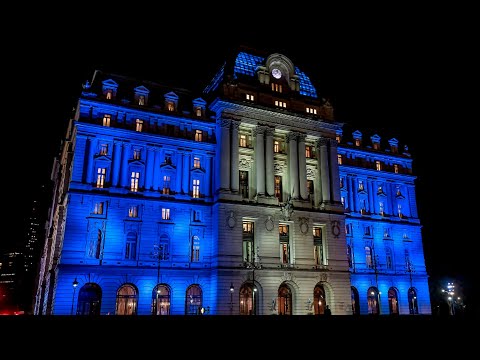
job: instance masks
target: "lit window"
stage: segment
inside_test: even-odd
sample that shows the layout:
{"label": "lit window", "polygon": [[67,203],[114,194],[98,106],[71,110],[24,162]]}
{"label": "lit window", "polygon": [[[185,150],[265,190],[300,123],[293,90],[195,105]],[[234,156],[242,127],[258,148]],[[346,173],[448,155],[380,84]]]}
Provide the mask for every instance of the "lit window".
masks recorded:
{"label": "lit window", "polygon": [[364,191],[364,185],[362,180],[359,180],[358,183],[358,190],[360,191]]}
{"label": "lit window", "polygon": [[162,220],[170,220],[170,209],[166,208],[162,208]]}
{"label": "lit window", "polygon": [[100,155],[103,155],[104,156],[108,154],[108,144],[101,144],[100,149]]}
{"label": "lit window", "polygon": [[145,97],[144,95],[140,95],[138,99],[138,105],[142,105],[141,106],[145,105]]}
{"label": "lit window", "polygon": [[170,111],[174,111],[174,103],[172,102],[168,102],[167,105],[167,110]]}
{"label": "lit window", "polygon": [[322,228],[317,226],[313,228],[313,234],[314,252],[315,265],[320,265],[324,264],[323,242],[322,239]]}
{"label": "lit window", "polygon": [[366,267],[370,269],[373,268],[372,257],[372,250],[370,246],[365,246],[366,263]]}
{"label": "lit window", "polygon": [[274,193],[276,198],[281,202],[283,197],[282,196],[282,180],[281,176],[275,176],[274,179]]}
{"label": "lit window", "polygon": [[245,134],[241,134],[239,140],[241,148],[242,147],[247,147],[247,136]]}
{"label": "lit window", "polygon": [[141,132],[143,127],[143,121],[144,120],[136,119],[136,130],[137,132]]}
{"label": "lit window", "polygon": [[133,205],[129,207],[128,216],[131,218],[137,218],[138,216],[138,205]]}
{"label": "lit window", "polygon": [[139,183],[140,173],[138,172],[132,172],[131,175],[131,185],[130,190],[133,192],[137,192],[139,188]]}
{"label": "lit window", "polygon": [[271,85],[272,91],[273,91],[277,92],[282,93],[282,86],[281,84],[271,83]]}
{"label": "lit window", "polygon": [[194,168],[200,168],[201,166],[200,158],[198,157],[194,157]]}
{"label": "lit window", "polygon": [[342,165],[343,161],[342,155],[340,154],[337,155],[337,160],[339,165]]}
{"label": "lit window", "polygon": [[314,108],[306,107],[306,112],[310,114],[315,114],[315,115],[317,114],[317,110]]}
{"label": "lit window", "polygon": [[398,211],[398,215],[401,219],[403,216],[402,209],[402,205],[400,204],[399,203],[397,207]]}
{"label": "lit window", "polygon": [[254,232],[254,223],[252,222],[245,222],[247,221],[243,222],[242,243],[242,249],[243,261],[249,263],[254,262],[253,255]]}
{"label": "lit window", "polygon": [[254,95],[250,94],[246,94],[246,99],[252,101],[254,101]]}
{"label": "lit window", "polygon": [[377,171],[381,171],[381,162],[377,160],[376,162],[375,160],[375,166]]}
{"label": "lit window", "polygon": [[345,224],[345,231],[346,235],[351,235],[352,231],[352,225],[350,224]]}
{"label": "lit window", "polygon": [[200,261],[200,238],[197,236],[193,236],[192,240],[191,259],[192,262],[196,262]]}
{"label": "lit window", "polygon": [[399,166],[396,164],[392,165],[394,166],[394,173],[398,174],[399,172]]}
{"label": "lit window", "polygon": [[195,130],[195,141],[202,142],[203,136],[203,131],[201,130]]}
{"label": "lit window", "polygon": [[200,180],[198,179],[193,179],[193,189],[192,194],[193,198],[199,198],[200,196]]}
{"label": "lit window", "polygon": [[105,114],[103,118],[103,126],[110,127],[111,115],[107,114]]}
{"label": "lit window", "polygon": [[364,229],[364,235],[367,236],[371,236],[371,230],[370,226],[365,226]]}
{"label": "lit window", "polygon": [[275,106],[286,108],[286,103],[281,101],[275,100]]}
{"label": "lit window", "polygon": [[136,258],[137,238],[137,234],[134,232],[129,232],[127,235],[125,253],[125,259],[130,260],[135,260]]}
{"label": "lit window", "polygon": [[195,113],[197,117],[201,117],[202,115],[202,108],[200,107],[196,107],[195,112]]}
{"label": "lit window", "polygon": [[343,196],[342,195],[341,200],[342,205],[345,209],[345,197]]}
{"label": "lit window", "polygon": [[113,91],[110,89],[106,91],[106,98],[107,100],[111,100],[113,96]]}
{"label": "lit window", "polygon": [[341,142],[341,138],[340,135],[336,135],[336,139],[337,143],[340,143]]}
{"label": "lit window", "polygon": [[275,140],[274,143],[274,153],[279,153],[280,151],[280,142],[277,140]]}
{"label": "lit window", "polygon": [[166,174],[163,178],[163,188],[162,193],[165,194],[170,194],[170,187],[171,177],[167,175]]}
{"label": "lit window", "polygon": [[383,202],[379,202],[379,209],[380,215],[384,215],[384,204]]}
{"label": "lit window", "polygon": [[307,180],[307,194],[309,194],[309,196],[313,197],[314,191],[314,184],[313,180]]}
{"label": "lit window", "polygon": [[380,144],[378,143],[373,143],[373,149],[375,150],[379,150],[380,148]]}
{"label": "lit window", "polygon": [[94,210],[94,212],[93,213],[97,215],[102,215],[104,211],[104,202],[97,202],[99,203],[95,203]]}
{"label": "lit window", "polygon": [[361,144],[361,143],[360,139],[355,139],[355,146],[360,146]]}
{"label": "lit window", "polygon": [[312,147],[307,145],[305,148],[305,154],[306,158],[311,158],[312,156]]}
{"label": "lit window", "polygon": [[280,250],[281,262],[284,264],[289,264],[290,262],[289,245],[289,225],[283,224],[279,224],[279,234]]}
{"label": "lit window", "polygon": [[99,188],[103,188],[105,184],[106,176],[106,168],[98,168],[97,171],[97,180],[96,187]]}

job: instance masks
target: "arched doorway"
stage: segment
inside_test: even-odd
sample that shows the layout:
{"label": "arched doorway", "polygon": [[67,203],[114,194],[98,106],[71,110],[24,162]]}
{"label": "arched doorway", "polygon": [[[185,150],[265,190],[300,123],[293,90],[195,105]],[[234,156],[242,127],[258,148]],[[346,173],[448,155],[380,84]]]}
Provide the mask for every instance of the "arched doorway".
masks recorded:
{"label": "arched doorway", "polygon": [[171,294],[169,286],[165,284],[159,284],[153,289],[152,296],[152,315],[169,315],[170,313]]}
{"label": "arched doorway", "polygon": [[281,284],[278,290],[278,314],[281,315],[292,315],[292,309],[293,311],[292,302],[292,292],[290,288],[287,284],[283,283],[284,284]]}
{"label": "arched doorway", "polygon": [[138,299],[137,295],[138,293],[136,288],[131,284],[124,284],[119,288],[117,292],[116,303],[116,315],[136,315],[137,311],[137,305]]}
{"label": "arched doorway", "polygon": [[314,314],[317,315],[322,315],[325,313],[326,299],[325,291],[323,285],[319,284],[317,284],[314,289],[314,304],[313,302],[314,310]]}
{"label": "arched doorway", "polygon": [[185,309],[185,315],[196,315],[200,314],[200,310],[202,307],[202,301],[203,295],[202,290],[198,284],[193,285],[189,286],[186,292]]}
{"label": "arched doorway", "polygon": [[417,295],[416,290],[412,287],[408,289],[408,293],[409,313],[412,314],[418,314],[418,308]]}
{"label": "arched doorway", "polygon": [[87,283],[80,289],[78,297],[77,311],[77,315],[100,315],[101,300],[102,296],[102,291],[99,285],[95,283]]}
{"label": "arched doorway", "polygon": [[367,292],[368,312],[368,314],[374,315],[378,315],[380,314],[379,293],[377,288],[375,287],[370,287]]}
{"label": "arched doorway", "polygon": [[388,297],[389,309],[389,313],[392,315],[397,315],[399,314],[398,303],[398,299],[397,292],[395,288],[391,287],[388,291]]}
{"label": "arched doorway", "polygon": [[239,292],[240,300],[240,315],[257,315],[258,303],[257,297],[258,299],[256,288],[254,288],[253,284],[249,283],[244,283],[240,289],[240,294]]}
{"label": "arched doorway", "polygon": [[360,308],[359,295],[358,290],[354,287],[352,285],[351,290],[351,296],[352,314],[355,315],[360,315]]}

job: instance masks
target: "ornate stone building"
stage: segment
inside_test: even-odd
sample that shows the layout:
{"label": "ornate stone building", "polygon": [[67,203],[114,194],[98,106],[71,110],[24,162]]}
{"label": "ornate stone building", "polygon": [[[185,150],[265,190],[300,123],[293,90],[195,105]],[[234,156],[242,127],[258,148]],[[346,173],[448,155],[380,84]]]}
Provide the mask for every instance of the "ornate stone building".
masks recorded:
{"label": "ornate stone building", "polygon": [[[154,83],[96,71],[91,82],[85,85],[66,136],[61,157],[55,161],[53,176],[56,184],[48,235],[42,259],[36,302],[37,314],[260,314],[324,314],[327,305],[334,315],[348,315],[353,311],[367,313],[367,294],[355,297],[371,279],[371,267],[359,278],[361,259],[350,255],[365,243],[355,241],[343,230],[353,226],[361,229],[364,220],[373,221],[373,214],[358,213],[361,206],[345,210],[345,181],[364,169],[340,163],[340,157],[362,149],[347,145],[339,147],[341,124],[335,122],[331,105],[318,95],[308,76],[283,55],[257,56],[241,51],[224,64],[201,96]],[[409,221],[399,218],[398,222],[415,241],[411,259],[418,260],[415,284],[421,311],[427,312],[428,301],[418,220],[411,209]],[[380,276],[374,286],[383,289],[394,274],[404,281],[413,273],[399,275],[393,272]],[[411,187],[413,176],[396,177]],[[400,313],[406,313],[403,297],[399,292]],[[411,160],[404,155],[399,166],[411,166]],[[390,217],[392,238],[398,236]],[[408,200],[414,205],[415,197],[412,191]]]}

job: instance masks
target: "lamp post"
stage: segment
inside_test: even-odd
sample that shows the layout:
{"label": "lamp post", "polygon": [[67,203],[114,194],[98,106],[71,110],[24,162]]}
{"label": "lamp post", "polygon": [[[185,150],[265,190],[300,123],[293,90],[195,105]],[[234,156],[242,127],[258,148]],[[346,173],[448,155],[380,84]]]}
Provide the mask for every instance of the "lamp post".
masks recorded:
{"label": "lamp post", "polygon": [[257,289],[254,284],[253,286],[252,299],[252,315],[256,315],[256,311],[255,298],[255,294],[257,291]]}
{"label": "lamp post", "polygon": [[234,288],[233,283],[232,281],[230,288],[230,315],[233,315],[233,298]]}
{"label": "lamp post", "polygon": [[78,284],[77,278],[75,278],[72,284],[73,288],[72,302],[71,309],[71,315],[73,315],[74,307],[75,295]]}
{"label": "lamp post", "polygon": [[151,257],[157,260],[157,268],[156,297],[155,310],[154,315],[159,315],[159,305],[158,303],[160,291],[159,287],[160,275],[160,261],[162,258],[162,253],[163,247],[159,244],[154,244],[154,250],[150,253]]}

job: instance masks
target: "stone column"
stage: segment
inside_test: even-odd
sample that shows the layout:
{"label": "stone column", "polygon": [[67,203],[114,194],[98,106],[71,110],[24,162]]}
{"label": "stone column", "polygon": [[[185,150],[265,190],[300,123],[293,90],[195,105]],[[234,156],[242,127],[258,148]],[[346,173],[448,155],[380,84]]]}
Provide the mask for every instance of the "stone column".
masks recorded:
{"label": "stone column", "polygon": [[369,210],[372,214],[376,213],[377,204],[376,203],[376,195],[375,182],[373,179],[367,179],[367,182],[368,188],[367,188],[369,196]]}
{"label": "stone column", "polygon": [[87,173],[86,180],[88,184],[90,184],[94,183],[95,179],[94,175],[98,169],[94,169],[94,161],[95,149],[97,141],[95,138],[89,138],[88,141],[89,141],[87,159]]}
{"label": "stone column", "polygon": [[240,122],[233,120],[231,122],[232,126],[231,131],[231,162],[230,160],[231,168],[230,180],[231,188],[232,192],[238,193],[239,189],[239,140],[238,135]]}
{"label": "stone column", "polygon": [[112,187],[114,187],[118,186],[120,175],[121,157],[121,153],[122,143],[119,141],[115,141],[114,144],[113,157],[112,178]]}
{"label": "stone column", "polygon": [[145,178],[145,190],[151,190],[153,182],[153,175],[155,156],[155,152],[154,148],[150,147],[147,147],[146,171]]}
{"label": "stone column", "polygon": [[357,212],[359,211],[358,198],[358,194],[357,192],[358,188],[357,179],[356,177],[352,177],[351,179],[352,185],[353,203],[352,205],[355,212]]}
{"label": "stone column", "polygon": [[353,179],[352,177],[347,175],[346,177],[348,192],[348,207],[351,212],[353,212],[355,211],[354,207],[354,203],[353,184]]}
{"label": "stone column", "polygon": [[330,179],[329,170],[328,151],[327,147],[328,139],[323,137],[319,139],[317,147],[320,149],[320,170],[322,186],[322,200],[325,204],[325,202],[330,202],[331,199],[330,194]]}
{"label": "stone column", "polygon": [[178,152],[177,151],[176,158],[176,173],[175,190],[174,188],[175,193],[179,193],[179,195],[182,191],[182,182],[183,162],[183,154]]}
{"label": "stone column", "polygon": [[[206,160],[205,167],[205,196],[210,198],[211,194],[211,180],[213,176],[211,169],[211,162],[212,158],[209,156],[205,156],[205,162]],[[238,160],[237,162],[237,168],[238,166]],[[237,173],[238,174],[238,170]],[[238,179],[238,175],[237,176]]]}
{"label": "stone column", "polygon": [[390,207],[391,211],[390,214],[394,216],[398,216],[398,208],[396,205],[396,196],[395,189],[392,183],[388,182],[386,184],[387,187],[386,192],[389,199]]}
{"label": "stone column", "polygon": [[292,199],[298,199],[300,196],[299,186],[298,179],[298,151],[297,138],[298,134],[293,132],[286,135],[286,141],[288,145],[289,143],[288,149],[288,153],[289,179],[290,185],[289,194]]}
{"label": "stone column", "polygon": [[306,164],[306,155],[305,142],[306,134],[298,134],[298,167],[299,185],[300,197],[305,200],[308,198],[307,187]]}
{"label": "stone column", "polygon": [[274,196],[274,159],[273,144],[273,140],[274,128],[267,128],[265,132],[266,139],[265,148],[265,163],[266,185],[266,195],[270,196]]}
{"label": "stone column", "polygon": [[256,136],[255,155],[256,174],[256,178],[257,196],[259,195],[261,196],[265,195],[265,154],[264,145],[265,147],[264,139],[264,135],[265,127],[261,126],[257,126],[254,132],[254,136]]}
{"label": "stone column", "polygon": [[183,171],[182,175],[183,183],[182,190],[184,194],[189,194],[190,184],[190,154],[185,153],[184,155],[183,153]]}
{"label": "stone column", "polygon": [[337,147],[338,143],[335,139],[329,139],[330,147],[330,155],[331,185],[333,200],[334,202],[338,203],[341,201],[340,188],[339,174],[338,155]]}
{"label": "stone column", "polygon": [[315,187],[315,192],[318,193],[318,202],[317,206],[320,206],[323,201],[322,180],[321,164],[321,160],[319,142],[317,142],[317,155],[318,153],[317,160],[317,173]]}
{"label": "stone column", "polygon": [[122,187],[126,187],[129,185],[128,180],[129,180],[129,176],[128,172],[129,168],[130,150],[131,146],[129,143],[124,143],[123,146],[122,158],[121,175],[121,185]]}
{"label": "stone column", "polygon": [[218,140],[219,146],[218,148],[219,154],[217,153],[220,160],[218,163],[220,178],[220,190],[230,190],[230,119],[217,119],[217,127],[219,136]]}
{"label": "stone column", "polygon": [[157,148],[156,150],[155,148],[155,161],[154,165],[153,182],[153,190],[158,191],[160,184],[160,166],[162,163],[161,150]]}

